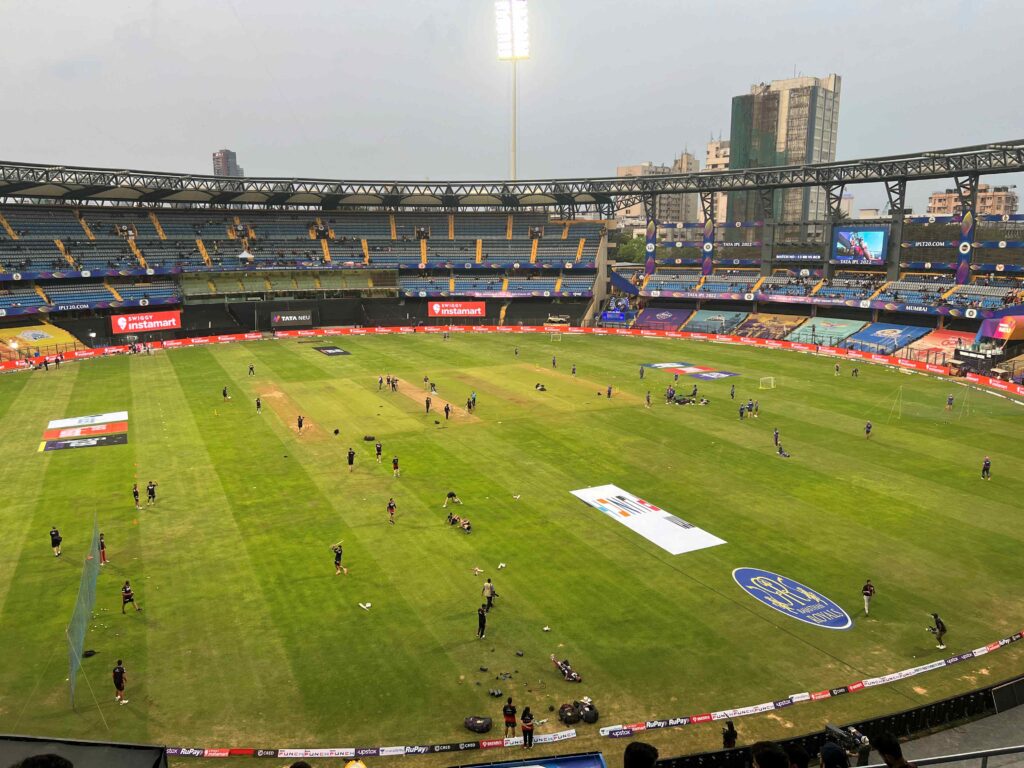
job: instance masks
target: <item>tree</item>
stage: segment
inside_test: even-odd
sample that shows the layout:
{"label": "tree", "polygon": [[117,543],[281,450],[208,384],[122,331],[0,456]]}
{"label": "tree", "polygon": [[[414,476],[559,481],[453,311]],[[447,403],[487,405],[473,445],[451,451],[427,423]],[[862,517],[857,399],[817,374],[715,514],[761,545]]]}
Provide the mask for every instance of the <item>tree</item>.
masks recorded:
{"label": "tree", "polygon": [[623,262],[638,263],[644,263],[646,255],[646,241],[644,237],[638,236],[630,236],[625,234],[618,239],[618,243],[614,255],[615,260]]}

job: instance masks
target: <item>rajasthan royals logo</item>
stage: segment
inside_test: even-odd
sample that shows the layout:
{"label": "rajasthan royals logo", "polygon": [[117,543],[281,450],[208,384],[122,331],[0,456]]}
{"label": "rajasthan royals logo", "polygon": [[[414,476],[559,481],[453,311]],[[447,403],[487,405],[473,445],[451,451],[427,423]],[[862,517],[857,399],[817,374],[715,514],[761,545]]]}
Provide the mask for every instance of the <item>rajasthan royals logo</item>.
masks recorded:
{"label": "rajasthan royals logo", "polygon": [[733,578],[743,590],[769,607],[802,622],[829,629],[844,630],[852,626],[852,619],[842,608],[831,600],[806,586],[784,576],[760,569],[744,567],[733,570]]}

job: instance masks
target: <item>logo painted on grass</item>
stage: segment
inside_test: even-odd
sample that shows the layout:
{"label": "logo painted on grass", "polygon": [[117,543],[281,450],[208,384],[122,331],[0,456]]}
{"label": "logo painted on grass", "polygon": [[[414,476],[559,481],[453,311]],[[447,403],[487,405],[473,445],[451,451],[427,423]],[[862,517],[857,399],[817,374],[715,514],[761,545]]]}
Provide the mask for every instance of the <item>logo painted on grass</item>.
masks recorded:
{"label": "logo painted on grass", "polygon": [[852,619],[839,605],[807,586],[781,575],[760,569],[745,567],[733,570],[733,578],[743,590],[769,607],[802,622],[827,629],[844,630],[852,626]]}

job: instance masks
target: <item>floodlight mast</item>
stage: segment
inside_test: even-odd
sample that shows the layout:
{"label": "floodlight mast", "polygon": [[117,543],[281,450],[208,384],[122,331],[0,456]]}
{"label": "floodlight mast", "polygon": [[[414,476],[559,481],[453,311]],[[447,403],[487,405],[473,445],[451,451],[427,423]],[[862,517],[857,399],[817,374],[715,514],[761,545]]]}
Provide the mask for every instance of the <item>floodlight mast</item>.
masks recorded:
{"label": "floodlight mast", "polygon": [[518,99],[517,66],[519,60],[529,58],[529,34],[527,0],[495,0],[495,11],[498,54],[499,60],[512,62],[512,98],[511,121],[510,158],[509,178],[514,181],[517,177],[517,121]]}

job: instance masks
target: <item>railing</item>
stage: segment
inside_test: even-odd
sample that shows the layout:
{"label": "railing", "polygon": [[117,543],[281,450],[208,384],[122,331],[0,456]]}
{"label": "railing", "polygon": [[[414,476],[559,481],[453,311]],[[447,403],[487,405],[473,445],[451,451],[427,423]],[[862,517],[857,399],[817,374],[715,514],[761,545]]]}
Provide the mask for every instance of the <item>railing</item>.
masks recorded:
{"label": "railing", "polygon": [[[1007,747],[926,758],[911,760],[915,766],[923,766],[954,763],[967,763],[979,760],[979,768],[987,768],[989,758],[1007,755],[1024,754],[1024,745]],[[887,768],[884,764],[873,764],[865,768]]]}

